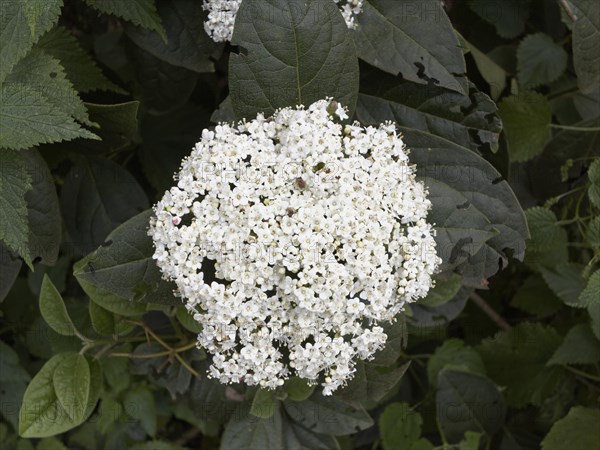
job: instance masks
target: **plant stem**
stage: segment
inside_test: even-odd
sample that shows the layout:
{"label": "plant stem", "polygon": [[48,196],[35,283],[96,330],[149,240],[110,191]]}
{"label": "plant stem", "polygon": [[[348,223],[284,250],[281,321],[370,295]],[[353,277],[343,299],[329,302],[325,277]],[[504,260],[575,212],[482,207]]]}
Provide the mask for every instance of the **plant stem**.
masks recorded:
{"label": "plant stem", "polygon": [[554,129],[568,130],[571,131],[587,132],[591,132],[600,131],[600,127],[581,127],[564,125],[554,124],[550,124],[550,127]]}
{"label": "plant stem", "polygon": [[593,375],[583,371],[581,371],[570,366],[566,365],[565,368],[569,371],[584,378],[586,378],[593,381],[600,382],[600,376]]}
{"label": "plant stem", "polygon": [[559,0],[560,3],[573,22],[576,22],[578,19],[576,15],[570,5],[566,0]]}
{"label": "plant stem", "polygon": [[498,314],[495,310],[491,308],[485,300],[480,296],[474,292],[470,296],[470,298],[489,318],[497,324],[499,328],[507,331],[512,329],[512,328],[505,319]]}

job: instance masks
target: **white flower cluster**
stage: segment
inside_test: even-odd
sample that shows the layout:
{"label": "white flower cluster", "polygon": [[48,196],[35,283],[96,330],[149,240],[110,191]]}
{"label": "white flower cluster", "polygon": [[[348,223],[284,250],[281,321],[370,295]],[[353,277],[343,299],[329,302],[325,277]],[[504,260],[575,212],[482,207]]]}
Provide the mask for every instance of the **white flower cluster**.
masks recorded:
{"label": "white flower cluster", "polygon": [[440,260],[436,254],[432,226],[425,221],[430,205],[424,185],[416,179],[403,142],[392,123],[366,128],[357,123],[342,126],[337,119],[347,119],[346,110],[328,98],[305,107],[279,109],[270,119],[259,114],[254,120],[216,126],[214,131],[204,130],[200,141],[182,164],[176,183],[156,206],[149,232],[155,242],[154,258],[166,278],[174,280],[191,314],[203,327],[197,343],[213,355],[209,375],[225,382],[240,382],[274,389],[290,376],[296,375],[314,384],[321,382],[326,396],[352,378],[356,359],[368,359],[387,342],[381,322],[393,320],[406,304],[426,295]]}
{"label": "white flower cluster", "polygon": [[[204,0],[203,7],[208,13],[208,17],[205,23],[205,29],[208,35],[216,42],[221,42],[230,41],[232,37],[236,15],[242,0]],[[343,17],[346,23],[349,28],[356,28],[355,18],[362,10],[364,0],[333,0],[339,7]]]}

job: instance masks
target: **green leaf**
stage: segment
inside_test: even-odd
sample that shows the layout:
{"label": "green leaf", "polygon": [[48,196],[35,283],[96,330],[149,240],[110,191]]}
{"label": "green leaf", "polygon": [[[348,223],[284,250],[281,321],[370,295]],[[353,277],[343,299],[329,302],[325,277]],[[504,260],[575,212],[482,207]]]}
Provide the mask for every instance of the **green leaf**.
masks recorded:
{"label": "green leaf", "polygon": [[176,317],[180,324],[187,330],[193,333],[199,334],[202,330],[202,326],[199,322],[195,320],[193,314],[184,307],[183,306],[176,308]]}
{"label": "green leaf", "polygon": [[139,85],[139,89],[144,105],[150,113],[160,115],[176,110],[185,104],[189,99],[195,88],[199,77],[198,73],[185,68],[172,65],[158,58],[135,44],[130,44],[128,55],[132,60],[135,78]]}
{"label": "green leaf", "polygon": [[77,39],[66,29],[58,25],[42,36],[36,46],[36,48],[40,49],[49,55],[59,60],[66,73],[68,78],[78,92],[85,93],[96,90],[114,91],[115,92],[125,94],[125,91],[106,78],[90,54],[83,49]]}
{"label": "green leaf", "polygon": [[459,443],[458,450],[478,450],[479,448],[480,442],[483,435],[482,433],[467,431],[463,440]]}
{"label": "green leaf", "polygon": [[58,199],[53,177],[47,164],[40,152],[34,149],[30,149],[19,152],[26,158],[28,172],[31,176],[32,189],[27,192],[26,197],[28,212],[29,235],[28,242],[31,259],[46,265],[53,265],[57,263],[62,237],[62,224]]}
{"label": "green leaf", "polygon": [[91,141],[86,142],[85,149],[88,153],[92,153],[103,154],[125,150],[134,146],[139,142],[137,117],[140,104],[139,100],[124,103],[105,105],[90,103],[86,103],[90,116],[91,120],[98,124],[100,128],[94,131],[102,140],[101,142]]}
{"label": "green leaf", "polygon": [[586,234],[587,239],[591,246],[596,249],[600,249],[600,216],[596,216],[589,222],[588,227]]}
{"label": "green leaf", "polygon": [[373,124],[378,124],[386,120],[392,120],[396,122],[401,131],[414,129],[443,139],[480,153],[495,152],[499,149],[499,138],[502,126],[495,103],[486,95],[476,89],[474,85],[469,85],[468,96],[433,86],[423,86],[408,82],[400,82],[396,79],[376,73],[372,80],[368,78],[363,82],[367,85],[359,97],[359,118],[364,119]]}
{"label": "green leaf", "polygon": [[[109,311],[126,317],[135,316],[139,316],[147,311],[147,304],[143,303],[134,303],[125,298],[120,297],[106,290],[101,289],[82,279],[77,279],[82,288],[92,301]],[[89,266],[86,268],[91,271],[94,268]]]}
{"label": "green leaf", "polygon": [[153,436],[156,434],[157,420],[157,414],[155,402],[152,392],[145,388],[140,387],[126,392],[124,403],[126,413],[131,417],[137,420],[148,435]]}
{"label": "green leaf", "polygon": [[485,366],[479,354],[471,346],[466,346],[462,340],[456,339],[449,339],[436,349],[434,353],[427,363],[427,375],[430,383],[435,387],[438,381],[438,374],[446,368],[461,370],[482,375],[486,375]]}
{"label": "green leaf", "polygon": [[76,120],[87,125],[91,125],[86,108],[65,73],[63,68],[58,60],[39,49],[35,48],[16,65],[6,79],[6,83],[12,83],[20,85],[25,85],[33,89],[52,106],[72,117]]}
{"label": "green leaf", "polygon": [[573,307],[584,307],[585,305],[581,302],[580,297],[582,292],[585,287],[585,281],[582,276],[583,267],[576,264],[561,264],[552,269],[541,268],[541,273],[544,280],[556,295],[567,305]]}
{"label": "green leaf", "polygon": [[590,93],[597,89],[600,82],[600,70],[599,66],[600,56],[600,5],[597,1],[581,0],[568,0],[577,18],[573,27],[573,51],[575,68],[578,78],[578,83],[580,88],[583,93]]}
{"label": "green leaf", "polygon": [[289,420],[283,415],[283,435],[285,444],[283,448],[296,450],[313,449],[326,449],[339,450],[340,447],[334,436],[315,433]]}
{"label": "green leaf", "polygon": [[330,2],[326,0],[256,0],[252,2],[242,2],[237,14],[232,43],[241,47],[243,51],[238,54],[231,53],[229,63],[229,87],[233,106],[238,118],[250,118],[261,112],[269,117],[277,108],[303,104],[307,106],[316,101],[330,96],[349,109],[349,115],[353,116],[358,90],[359,69],[352,37],[338,9],[330,7]]}
{"label": "green leaf", "polygon": [[[321,393],[315,392],[309,399],[299,402],[287,399],[284,403],[285,409],[290,418],[304,427],[317,433],[337,435],[345,435],[354,433],[361,430],[369,428],[373,425],[373,421],[363,408],[356,408],[342,401],[335,396],[324,397]],[[328,420],[321,420],[324,416]],[[314,413],[319,410],[319,414]]]}
{"label": "green leaf", "polygon": [[45,0],[41,1],[23,0],[14,0],[12,1],[2,1],[0,8],[0,59],[2,63],[0,67],[0,83],[3,83],[6,77],[17,63],[33,46],[44,33],[51,29],[58,20],[63,3],[63,0]]}
{"label": "green leaf", "polygon": [[596,304],[588,307],[588,311],[590,318],[590,326],[595,337],[600,341],[600,304]]}
{"label": "green leaf", "polygon": [[278,406],[278,402],[274,396],[273,390],[259,388],[256,393],[252,401],[252,402],[249,414],[258,418],[263,419],[268,419],[272,417],[275,411]]}
{"label": "green leaf", "polygon": [[[83,412],[77,411],[77,420],[73,420],[68,413],[68,409],[72,405],[63,405],[55,388],[54,377],[55,373],[63,363],[65,368],[73,367],[79,355],[74,352],[57,354],[46,362],[42,368],[32,380],[26,390],[20,412],[19,433],[22,437],[31,438],[47,437],[61,433],[71,429],[85,421],[93,410],[97,402],[101,384],[101,375],[99,364],[95,361],[89,363],[89,379],[87,401],[87,405]],[[61,398],[72,398],[65,392],[61,392]],[[73,394],[75,398],[79,398],[80,394]]]}
{"label": "green leaf", "polygon": [[[132,302],[156,303],[179,306],[182,302],[172,294],[175,289],[174,283],[164,281],[158,268],[152,257],[154,251],[152,241],[147,232],[152,211],[148,210],[135,216],[111,232],[106,239],[106,243],[74,265],[74,274],[80,283],[90,284],[103,291]],[[112,309],[100,303],[105,309]]]}
{"label": "green leaf", "polygon": [[563,306],[563,304],[545,282],[540,275],[532,275],[526,279],[524,283],[520,286],[511,301],[510,306],[516,308],[538,317],[546,317],[555,313]]}
{"label": "green leaf", "polygon": [[529,16],[529,0],[504,0],[500,3],[491,3],[487,0],[469,0],[469,6],[484,20],[495,26],[498,35],[506,39],[512,39],[523,33],[525,29],[525,24]]}
{"label": "green leaf", "polygon": [[588,176],[591,182],[591,184],[588,190],[588,195],[591,201],[596,207],[600,208],[600,158],[595,158],[590,165],[588,172]]}
{"label": "green leaf", "polygon": [[0,238],[10,249],[23,258],[28,265],[33,267],[29,253],[28,238],[27,205],[25,199],[25,195],[31,188],[31,178],[27,171],[26,160],[22,154],[12,151],[1,149],[0,154]]}
{"label": "green leaf", "polygon": [[563,369],[556,367],[547,368],[546,364],[563,340],[552,327],[534,323],[523,323],[507,331],[498,332],[493,338],[484,339],[478,348],[480,354],[485,364],[488,374],[498,385],[506,387],[505,396],[509,405],[519,408],[528,404],[539,405],[556,390],[563,380]]}
{"label": "green leaf", "polygon": [[582,306],[587,307],[600,304],[600,269],[598,269],[589,278],[585,287],[581,293],[579,298],[579,302]]}
{"label": "green leaf", "polygon": [[235,412],[225,427],[221,442],[220,448],[230,450],[254,449],[269,450],[278,450],[285,448],[284,443],[282,417],[279,407],[275,412],[273,416],[269,419],[256,419],[249,415],[247,406],[240,406]]}
{"label": "green leaf", "polygon": [[83,254],[90,252],[103,243],[111,231],[121,224],[140,212],[148,208],[148,201],[145,193],[136,180],[130,173],[119,165],[107,159],[95,157],[79,158],[76,165],[71,169],[64,182],[61,198],[61,204],[66,228],[75,246],[81,250]]}
{"label": "green leaf", "polygon": [[28,373],[19,363],[19,356],[12,348],[0,340],[0,383],[19,382],[25,383],[31,379]]}
{"label": "green leaf", "polygon": [[91,385],[91,380],[90,369],[86,358],[82,355],[75,353],[69,355],[58,364],[53,374],[53,383],[55,392],[58,400],[63,407],[70,420],[76,423],[81,423],[86,415]]}
{"label": "green leaf", "polygon": [[4,300],[10,291],[19,273],[22,266],[22,260],[12,253],[2,240],[0,240],[0,303]]}
{"label": "green leaf", "polygon": [[527,251],[537,252],[546,250],[553,246],[560,237],[560,228],[557,224],[558,219],[552,210],[542,207],[533,207],[526,210],[525,213],[531,234],[531,238],[528,242]]}
{"label": "green leaf", "polygon": [[44,319],[53,330],[61,335],[70,336],[76,335],[77,331],[71,319],[61,296],[48,276],[45,274],[42,284],[39,299],[39,305],[41,314]]}
{"label": "green leaf", "polygon": [[358,408],[363,406],[369,408],[373,407],[387,395],[397,385],[404,375],[410,365],[410,361],[398,367],[384,367],[369,363],[359,362],[356,366],[356,372],[354,376],[345,387],[335,392],[335,396],[345,402]]}
{"label": "green leaf", "polygon": [[66,113],[55,107],[35,89],[29,86],[15,83],[4,83],[0,89],[0,132],[0,147],[15,149],[23,149],[32,147],[39,144],[66,141],[77,138],[98,139],[96,135],[82,128]]}
{"label": "green leaf", "polygon": [[89,314],[92,326],[96,332],[102,335],[108,335],[112,336],[126,334],[130,332],[134,327],[134,325],[124,321],[113,313],[104,308],[92,300],[89,304]]}
{"label": "green leaf", "polygon": [[434,307],[444,304],[456,296],[462,285],[462,278],[456,274],[451,274],[447,280],[443,280],[437,279],[434,287],[430,289],[425,298],[419,300],[419,304]]}
{"label": "green leaf", "polygon": [[571,408],[567,416],[557,421],[543,440],[541,446],[541,450],[563,450],[567,448],[575,450],[593,449],[598,445],[598,424],[600,421],[600,410],[581,406],[576,406]]}
{"label": "green leaf", "polygon": [[111,397],[103,397],[100,403],[99,411],[99,415],[97,423],[98,430],[103,434],[107,434],[123,414],[123,406],[118,401]]}
{"label": "green leaf", "polygon": [[199,73],[215,71],[213,60],[218,60],[221,47],[212,40],[205,31],[204,26],[206,14],[201,3],[195,0],[166,0],[157,3],[158,12],[166,29],[167,39],[166,41],[157,33],[147,29],[130,26],[126,28],[127,35],[136,44],[156,57],[173,65],[185,68]]}
{"label": "green leaf", "polygon": [[157,31],[164,40],[166,40],[166,33],[159,17],[154,0],[129,0],[125,1],[119,0],[83,0],[89,5],[101,12],[119,17],[147,29]]}
{"label": "green leaf", "polygon": [[518,70],[518,77],[519,83],[522,87],[533,88],[542,85],[547,85],[557,80],[565,71],[567,66],[568,56],[565,50],[560,46],[554,43],[551,37],[543,33],[529,34],[519,45],[517,52]]}
{"label": "green leaf", "polygon": [[492,99],[496,101],[499,98],[506,86],[507,72],[491,58],[465,39],[459,33],[458,37],[461,43],[470,53],[473,58],[478,69],[484,79],[489,84]]}
{"label": "green leaf", "polygon": [[600,341],[594,335],[588,324],[578,324],[569,330],[564,340],[548,362],[548,365],[585,364],[594,364],[600,361]]}
{"label": "green leaf", "polygon": [[54,437],[49,438],[45,438],[40,441],[36,446],[36,450],[69,450],[61,441]]}
{"label": "green leaf", "polygon": [[500,429],[504,423],[506,412],[506,408],[501,392],[493,382],[484,376],[467,372],[446,369],[438,374],[438,389],[436,393],[436,408],[438,421],[447,440],[452,443],[458,443],[467,431],[486,433],[492,435]]}
{"label": "green leaf", "polygon": [[130,447],[129,446],[130,450],[185,450],[184,448],[174,443],[160,440],[153,440],[147,442],[141,443],[137,443]]}
{"label": "green leaf", "polygon": [[[411,149],[410,158],[417,168],[417,173],[429,188],[431,201],[433,206],[428,219],[435,223],[437,231],[437,251],[443,262],[442,270],[453,270],[463,276],[463,284],[478,287],[485,286],[488,278],[498,271],[500,259],[504,266],[508,261],[506,250],[510,249],[516,259],[523,259],[525,244],[524,239],[529,236],[523,212],[511,188],[491,164],[470,150],[447,139],[414,128],[400,127],[405,144]],[[378,124],[387,120],[395,120],[395,115],[385,101],[360,95],[357,111],[358,119],[364,124]]]}
{"label": "green leaf", "polygon": [[305,400],[311,396],[314,391],[315,387],[314,385],[309,385],[304,379],[297,377],[292,377],[285,381],[285,389],[290,399],[296,401],[301,401]]}
{"label": "green leaf", "polygon": [[551,111],[547,98],[540,94],[530,91],[526,91],[516,96],[507,97],[500,103],[499,112],[504,124],[508,145],[511,162],[521,162],[529,160],[541,153],[550,136]]}
{"label": "green leaf", "polygon": [[140,158],[144,172],[152,185],[158,192],[163,192],[169,189],[173,184],[173,174],[179,170],[183,158],[189,155],[195,143],[200,140],[202,129],[209,127],[208,115],[206,111],[196,106],[188,104],[167,114],[158,116],[147,114],[141,122],[140,130],[143,142],[139,149]]}
{"label": "green leaf", "polygon": [[[401,74],[404,79],[414,82],[428,85],[432,83],[438,86],[462,93],[468,93],[465,75],[466,71],[464,58],[451,23],[444,10],[442,4],[432,3],[428,5],[426,14],[409,0],[367,0],[363,6],[363,10],[357,17],[358,26],[355,35],[358,56],[370,64],[394,75]],[[434,27],[435,33],[430,32]]]}
{"label": "green leaf", "polygon": [[391,403],[385,409],[379,418],[378,424],[384,450],[409,449],[419,440],[421,433],[422,418],[420,414],[413,411],[407,403]]}

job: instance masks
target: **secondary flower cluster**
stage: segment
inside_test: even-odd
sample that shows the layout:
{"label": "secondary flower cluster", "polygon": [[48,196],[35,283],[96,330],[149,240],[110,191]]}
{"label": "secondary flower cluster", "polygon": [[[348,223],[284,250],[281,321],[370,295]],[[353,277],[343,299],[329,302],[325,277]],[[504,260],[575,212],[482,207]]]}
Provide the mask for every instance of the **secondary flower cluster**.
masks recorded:
{"label": "secondary flower cluster", "polygon": [[[243,0],[204,0],[203,7],[208,13],[208,17],[205,23],[205,29],[208,35],[216,42],[230,41],[232,37],[236,14]],[[333,0],[339,7],[343,17],[346,23],[349,28],[355,28],[356,25],[355,18],[362,10],[364,0]]]}
{"label": "secondary flower cluster", "polygon": [[155,243],[154,258],[166,278],[174,280],[192,316],[204,326],[197,343],[213,355],[209,375],[225,382],[240,382],[275,389],[293,374],[322,385],[326,396],[352,378],[356,359],[367,359],[384,346],[387,337],[380,323],[393,320],[407,303],[426,295],[432,284],[432,276],[440,261],[436,254],[432,226],[425,221],[430,205],[424,185],[417,181],[405,147],[393,124],[387,123],[376,128],[337,123],[347,117],[346,110],[331,100],[321,100],[307,107],[279,109],[270,119],[259,114],[254,120],[216,126],[214,131],[204,130],[191,155],[184,160],[175,185],[156,206],[149,232]]}

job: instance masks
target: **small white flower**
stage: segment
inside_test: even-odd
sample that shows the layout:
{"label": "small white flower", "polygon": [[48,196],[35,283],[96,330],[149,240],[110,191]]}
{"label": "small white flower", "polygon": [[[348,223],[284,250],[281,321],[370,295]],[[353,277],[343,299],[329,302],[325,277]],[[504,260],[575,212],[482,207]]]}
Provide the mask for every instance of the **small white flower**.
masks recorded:
{"label": "small white flower", "polygon": [[425,221],[430,205],[424,185],[415,179],[415,167],[408,162],[408,153],[394,125],[389,122],[378,127],[362,127],[358,122],[342,127],[337,120],[347,118],[346,109],[326,99],[305,107],[279,109],[269,120],[262,117],[234,125],[221,123],[212,131],[204,130],[191,155],[184,160],[176,183],[156,205],[149,232],[155,244],[154,257],[165,278],[173,280],[191,315],[203,325],[197,344],[213,355],[209,375],[225,383],[240,382],[275,389],[291,376],[300,376],[312,384],[321,383],[327,396],[353,377],[356,359],[368,360],[385,345],[387,337],[380,324],[393,320],[406,304],[426,296],[440,260],[436,254],[432,226]]}
{"label": "small white flower", "polygon": [[[237,12],[243,0],[203,0],[203,8],[208,12],[208,16],[204,26],[206,33],[216,42],[221,42],[230,41],[233,35],[235,20]],[[362,10],[364,0],[333,0],[339,7],[341,13],[348,27],[352,29],[356,28],[356,23],[355,18]]]}

